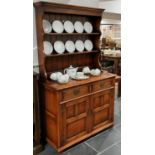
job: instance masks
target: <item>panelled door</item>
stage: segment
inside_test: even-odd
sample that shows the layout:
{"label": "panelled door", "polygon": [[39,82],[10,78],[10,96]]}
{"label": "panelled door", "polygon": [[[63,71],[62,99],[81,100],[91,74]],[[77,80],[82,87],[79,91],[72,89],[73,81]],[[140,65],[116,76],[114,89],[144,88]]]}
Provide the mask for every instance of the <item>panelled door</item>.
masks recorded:
{"label": "panelled door", "polygon": [[88,122],[89,116],[88,117],[89,109],[89,97],[85,97],[78,99],[62,104],[64,110],[63,113],[63,143],[66,143],[78,138],[79,138],[84,135],[86,135],[89,129],[89,120]]}
{"label": "panelled door", "polygon": [[91,126],[91,130],[94,130],[103,126],[107,123],[109,123],[113,121],[113,117],[114,103],[114,89],[112,88],[113,89],[108,89],[91,96],[91,119],[92,121]]}

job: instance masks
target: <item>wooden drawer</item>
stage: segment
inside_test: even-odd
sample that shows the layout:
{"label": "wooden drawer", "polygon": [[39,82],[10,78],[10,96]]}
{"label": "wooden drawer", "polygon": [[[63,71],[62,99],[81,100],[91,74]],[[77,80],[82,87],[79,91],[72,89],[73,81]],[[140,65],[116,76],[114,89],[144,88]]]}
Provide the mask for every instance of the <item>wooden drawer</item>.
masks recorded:
{"label": "wooden drawer", "polygon": [[92,93],[93,92],[105,89],[109,88],[114,86],[115,82],[114,84],[114,79],[108,79],[104,80],[93,83],[92,89]]}
{"label": "wooden drawer", "polygon": [[88,85],[84,85],[82,86],[74,87],[70,89],[64,90],[62,93],[62,101],[64,101],[79,97],[85,95],[87,95],[89,92],[89,86]]}

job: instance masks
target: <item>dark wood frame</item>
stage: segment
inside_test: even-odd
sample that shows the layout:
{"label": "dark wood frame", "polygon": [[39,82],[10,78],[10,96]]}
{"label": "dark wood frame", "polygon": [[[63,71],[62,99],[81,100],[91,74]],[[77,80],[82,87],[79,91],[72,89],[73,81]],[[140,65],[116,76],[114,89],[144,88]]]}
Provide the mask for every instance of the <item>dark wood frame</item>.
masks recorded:
{"label": "dark wood frame", "polygon": [[[100,30],[100,23],[102,12],[105,10],[101,9],[96,9],[84,7],[80,7],[76,6],[59,4],[54,3],[40,2],[36,2],[38,3],[34,3],[35,9],[36,7],[36,18],[37,38],[38,48],[39,62],[39,66],[41,77],[42,79],[46,79],[48,78],[47,74],[53,71],[60,70],[61,70],[69,66],[69,62],[70,64],[74,61],[74,65],[81,66],[81,67],[86,66],[94,67],[99,67],[98,63],[95,62],[98,62],[93,60],[95,56],[95,60],[97,60],[100,51],[99,46]],[[73,40],[74,41],[78,39],[78,38],[82,40],[89,39],[93,41],[95,49],[93,51],[87,52],[89,51],[84,51],[83,53],[79,53],[77,52],[73,54],[68,54],[66,51],[63,55],[59,55],[55,53],[50,56],[46,56],[43,52],[43,42],[44,40],[48,40],[52,42],[52,43],[56,40],[61,40],[64,42],[69,39]],[[75,33],[70,33],[72,34],[66,33],[58,34],[53,32],[49,34],[45,34],[42,27],[42,21],[44,18],[49,20],[51,21],[55,19],[63,20],[67,19],[71,20],[75,23],[75,20],[79,20],[83,22],[87,20],[92,22],[93,24],[94,29],[93,33],[87,34],[89,33],[81,33],[83,34]],[[82,60],[88,63],[85,64],[84,65],[82,61],[75,62],[75,60],[74,59],[71,63],[70,61],[76,57],[76,60]],[[60,62],[61,60],[61,67],[57,66],[57,62]],[[70,59],[67,62],[66,59]],[[89,66],[93,64],[95,65],[93,66]],[[55,56],[60,56],[56,58],[55,57]],[[77,54],[77,56],[74,55]],[[82,62],[82,64],[79,63]],[[50,63],[52,62],[53,64]]]}
{"label": "dark wood frame", "polygon": [[33,72],[33,155],[36,155],[43,150],[42,138],[41,135],[42,137],[41,122],[41,112],[40,99],[39,95],[40,97],[39,90],[39,74],[35,72]]}

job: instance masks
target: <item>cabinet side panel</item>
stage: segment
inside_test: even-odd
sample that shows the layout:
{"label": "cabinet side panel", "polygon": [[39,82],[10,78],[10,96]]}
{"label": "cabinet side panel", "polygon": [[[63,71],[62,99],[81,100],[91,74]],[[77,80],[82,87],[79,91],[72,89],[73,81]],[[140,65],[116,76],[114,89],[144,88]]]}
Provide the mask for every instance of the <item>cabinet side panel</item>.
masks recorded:
{"label": "cabinet side panel", "polygon": [[51,90],[49,90],[45,88],[44,93],[44,100],[45,110],[44,108],[45,114],[45,121],[46,131],[46,135],[47,139],[51,141],[52,144],[53,142],[54,147],[58,147],[58,111],[57,96],[56,92],[55,92]]}

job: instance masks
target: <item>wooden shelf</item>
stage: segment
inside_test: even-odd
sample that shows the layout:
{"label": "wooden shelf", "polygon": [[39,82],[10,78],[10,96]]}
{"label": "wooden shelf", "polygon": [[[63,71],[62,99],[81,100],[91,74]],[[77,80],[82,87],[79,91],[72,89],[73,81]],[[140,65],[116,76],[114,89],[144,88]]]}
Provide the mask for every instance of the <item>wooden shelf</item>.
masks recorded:
{"label": "wooden shelf", "polygon": [[74,35],[72,36],[76,35],[79,36],[77,35],[81,36],[79,35],[101,35],[101,33],[99,32],[94,32],[92,33],[44,33],[44,35],[48,35],[57,36],[63,36],[61,35],[66,36],[71,36]]}
{"label": "wooden shelf", "polygon": [[55,53],[50,55],[46,55],[46,57],[55,57],[69,55],[78,55],[92,53],[99,53],[101,51],[95,50],[91,51],[87,51],[79,52],[75,51],[74,53],[67,53],[59,54],[55,54]]}

